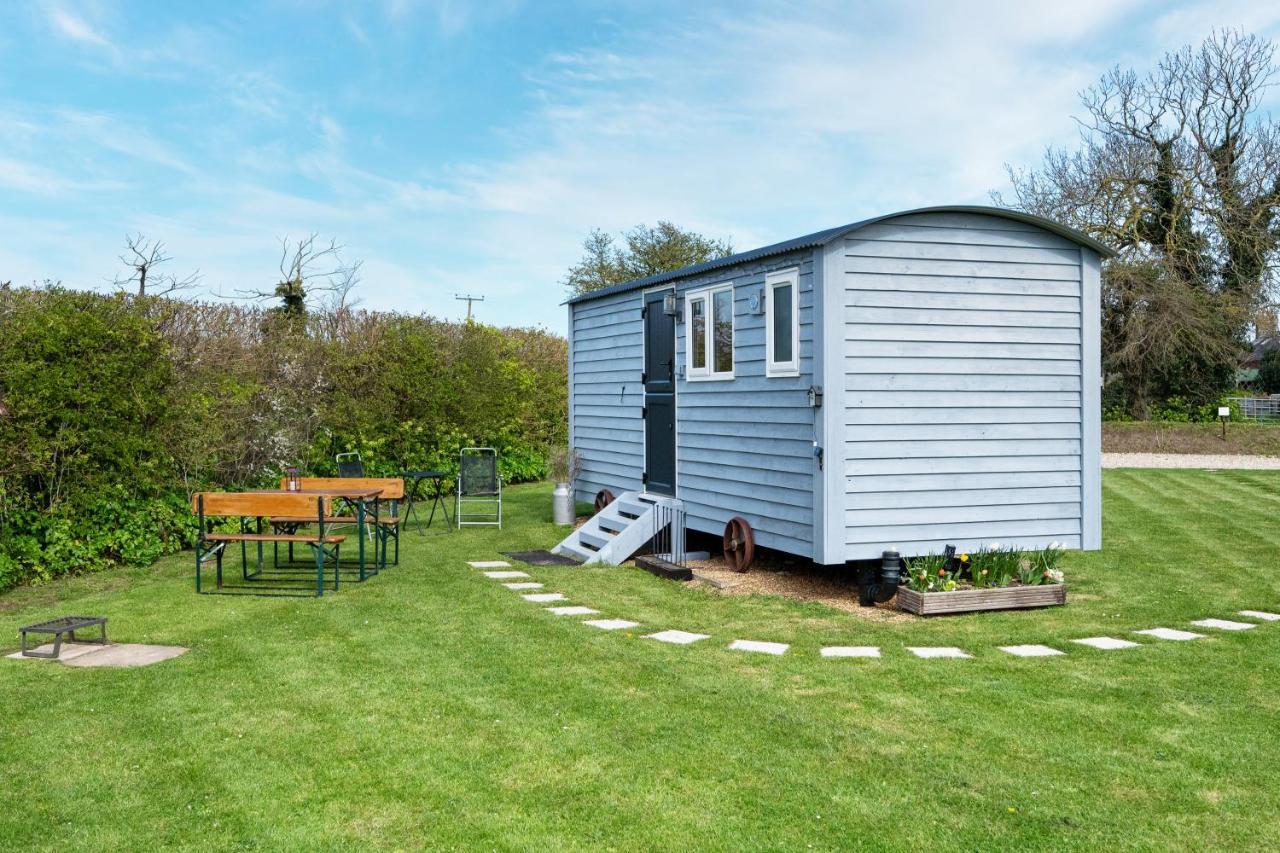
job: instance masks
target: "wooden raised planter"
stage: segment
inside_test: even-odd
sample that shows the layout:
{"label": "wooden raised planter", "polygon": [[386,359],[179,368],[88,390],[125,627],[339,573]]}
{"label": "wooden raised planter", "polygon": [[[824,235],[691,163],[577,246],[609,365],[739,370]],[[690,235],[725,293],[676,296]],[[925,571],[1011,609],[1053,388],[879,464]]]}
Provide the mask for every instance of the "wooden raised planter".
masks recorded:
{"label": "wooden raised planter", "polygon": [[1047,584],[1032,586],[1017,586],[922,593],[900,585],[897,594],[898,605],[901,610],[924,616],[992,610],[1035,608],[1062,605],[1066,599],[1066,584]]}

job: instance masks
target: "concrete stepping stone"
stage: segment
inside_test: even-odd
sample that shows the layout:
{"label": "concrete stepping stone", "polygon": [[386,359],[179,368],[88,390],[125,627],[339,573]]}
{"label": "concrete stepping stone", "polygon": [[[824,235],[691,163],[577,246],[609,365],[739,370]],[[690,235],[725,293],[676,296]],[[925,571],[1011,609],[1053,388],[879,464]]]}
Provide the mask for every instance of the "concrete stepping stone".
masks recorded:
{"label": "concrete stepping stone", "polygon": [[540,589],[544,587],[544,583],[534,582],[508,582],[501,585],[512,590],[525,590]]}
{"label": "concrete stepping stone", "polygon": [[1204,638],[1205,635],[1182,630],[1157,627],[1157,628],[1135,631],[1136,634],[1151,636],[1161,639],[1168,640],[1184,641]]}
{"label": "concrete stepping stone", "polygon": [[1104,636],[1071,640],[1075,643],[1103,650],[1113,650],[1140,647],[1141,644],[1131,641]]}
{"label": "concrete stepping stone", "polygon": [[907,647],[907,650],[918,657],[927,659],[938,658],[971,658],[972,656],[957,647]]}
{"label": "concrete stepping stone", "polygon": [[[130,668],[146,666],[174,658],[186,653],[189,649],[185,647],[143,644],[121,643],[103,645],[95,644],[63,643],[57,661],[72,667],[95,667]],[[6,657],[22,660],[53,660],[27,657],[18,652]],[[39,651],[52,652],[52,643],[39,647]]]}
{"label": "concrete stepping stone", "polygon": [[[81,643],[63,642],[59,650],[59,658],[43,658],[26,656],[19,651],[5,656],[11,659],[20,660],[45,660],[66,662],[75,658],[103,650],[106,646],[96,643]],[[47,643],[30,650],[47,655],[52,653],[54,649],[54,643]]]}
{"label": "concrete stepping stone", "polygon": [[693,633],[680,630],[665,630],[647,636],[647,638],[653,639],[661,642],[684,645],[690,644],[698,641],[708,639],[709,635]]}
{"label": "concrete stepping stone", "polygon": [[1244,616],[1268,622],[1280,621],[1280,614],[1253,610],[1243,610],[1238,612],[1238,615]]}
{"label": "concrete stepping stone", "polygon": [[635,628],[639,626],[639,623],[621,619],[600,619],[598,620],[585,620],[583,624],[610,631],[624,629]]}
{"label": "concrete stepping stone", "polygon": [[584,606],[561,606],[555,607],[545,608],[550,612],[558,616],[594,615],[599,613],[600,611]]}
{"label": "concrete stepping stone", "polygon": [[566,600],[566,596],[561,593],[534,593],[530,594],[525,594],[521,596],[524,600],[532,602],[544,602],[561,601]]}
{"label": "concrete stepping stone", "polygon": [[495,561],[469,561],[468,565],[473,568],[482,569],[486,569],[510,567],[510,563],[506,561],[497,560]]}
{"label": "concrete stepping stone", "polygon": [[734,650],[777,655],[785,654],[789,648],[789,644],[776,642],[745,640],[739,640],[732,641],[728,648]]}
{"label": "concrete stepping stone", "polygon": [[1239,631],[1252,629],[1257,627],[1257,623],[1245,622],[1213,618],[1194,621],[1189,623],[1198,627],[1215,629],[1227,631]]}
{"label": "concrete stepping stone", "polygon": [[821,657],[840,658],[879,658],[881,654],[879,647],[863,646],[834,646],[832,647],[823,647],[820,651]]}
{"label": "concrete stepping stone", "polygon": [[514,571],[487,571],[483,573],[485,577],[496,579],[529,578],[530,576],[526,572]]}
{"label": "concrete stepping stone", "polygon": [[1043,657],[1065,655],[1063,651],[1048,646],[1037,644],[1023,644],[1023,645],[1001,646],[1000,650],[1015,656],[1022,657]]}

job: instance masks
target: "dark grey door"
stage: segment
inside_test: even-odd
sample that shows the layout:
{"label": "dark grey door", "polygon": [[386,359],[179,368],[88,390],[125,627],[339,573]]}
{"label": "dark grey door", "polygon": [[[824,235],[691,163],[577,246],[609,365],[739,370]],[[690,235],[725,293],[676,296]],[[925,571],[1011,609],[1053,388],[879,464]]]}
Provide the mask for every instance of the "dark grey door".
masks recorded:
{"label": "dark grey door", "polygon": [[675,317],[664,312],[663,304],[667,291],[645,294],[643,314],[645,351],[643,380],[645,395],[645,417],[646,469],[644,477],[646,490],[668,495],[675,495]]}

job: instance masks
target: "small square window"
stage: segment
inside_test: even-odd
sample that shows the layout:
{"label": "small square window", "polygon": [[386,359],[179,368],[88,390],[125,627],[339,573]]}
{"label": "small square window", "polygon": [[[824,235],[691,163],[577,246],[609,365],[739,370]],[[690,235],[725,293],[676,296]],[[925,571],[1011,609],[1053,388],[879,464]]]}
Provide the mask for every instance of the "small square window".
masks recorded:
{"label": "small square window", "polygon": [[794,376],[799,375],[798,270],[791,269],[769,274],[766,278],[766,374],[770,376]]}

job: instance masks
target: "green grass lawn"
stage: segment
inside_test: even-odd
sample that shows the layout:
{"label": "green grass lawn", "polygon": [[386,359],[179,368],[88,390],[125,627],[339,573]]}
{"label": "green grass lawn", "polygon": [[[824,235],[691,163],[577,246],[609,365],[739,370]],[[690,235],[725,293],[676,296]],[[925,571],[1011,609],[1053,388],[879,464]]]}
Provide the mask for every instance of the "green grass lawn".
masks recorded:
{"label": "green grass lawn", "polygon": [[[770,598],[720,596],[629,569],[529,568],[536,580],[608,615],[643,622],[643,631],[605,632],[548,613],[464,565],[466,559],[498,559],[498,551],[550,546],[556,539],[547,485],[509,489],[506,528],[407,536],[402,565],[322,600],[194,595],[189,554],[146,570],[78,578],[0,596],[0,622],[14,647],[18,625],[64,613],[107,614],[114,640],[188,645],[190,654],[146,669],[111,670],[0,660],[0,849],[322,849],[355,848],[620,849],[1267,848],[1280,836],[1280,623],[1188,643],[1149,641],[1142,648],[1104,653],[1065,642],[1254,609],[1280,609],[1280,472],[1116,471],[1105,474],[1105,551],[1067,557],[1070,604],[1061,609],[881,624],[823,607]],[[881,645],[879,660],[822,660],[816,650],[826,644]],[[1066,657],[1017,660],[995,647],[1034,641],[1063,647]],[[794,643],[781,658],[727,651],[736,637]],[[665,627],[712,634],[712,639],[686,648],[640,638]],[[917,660],[903,646],[960,644],[973,660]]]}

